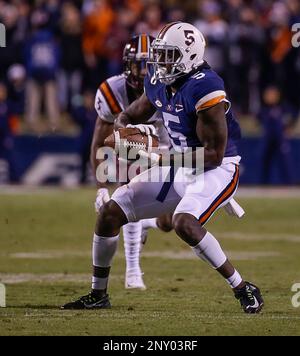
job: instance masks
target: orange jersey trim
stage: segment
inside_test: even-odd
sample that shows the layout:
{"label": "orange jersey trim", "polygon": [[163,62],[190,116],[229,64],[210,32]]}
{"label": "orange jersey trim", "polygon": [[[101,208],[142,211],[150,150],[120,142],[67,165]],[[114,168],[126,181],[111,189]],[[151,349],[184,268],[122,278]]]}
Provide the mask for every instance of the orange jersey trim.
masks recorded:
{"label": "orange jersey trim", "polygon": [[196,110],[198,111],[209,108],[213,106],[214,106],[220,102],[224,99],[225,99],[225,95],[221,95],[221,96],[216,97],[207,101],[204,103],[199,105]]}
{"label": "orange jersey trim", "polygon": [[236,164],[236,169],[233,178],[231,182],[220,195],[200,217],[199,222],[203,225],[206,223],[219,206],[234,192],[237,186],[239,177],[239,168]]}
{"label": "orange jersey trim", "polygon": [[99,89],[107,102],[109,107],[111,111],[114,115],[119,114],[122,110],[111,88],[107,82],[108,81],[106,81],[101,84]]}

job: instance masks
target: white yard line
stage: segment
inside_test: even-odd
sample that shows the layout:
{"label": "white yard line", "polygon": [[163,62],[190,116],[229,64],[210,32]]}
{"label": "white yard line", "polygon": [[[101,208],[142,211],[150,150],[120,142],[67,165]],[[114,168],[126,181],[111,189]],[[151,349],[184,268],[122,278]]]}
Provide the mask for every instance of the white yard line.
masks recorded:
{"label": "white yard line", "polygon": [[52,186],[46,187],[38,187],[22,185],[18,186],[6,185],[2,185],[4,186],[0,186],[0,194],[7,195],[28,195],[37,194],[48,195],[59,194],[64,191],[77,190],[74,188],[72,189],[70,188],[50,187]]}
{"label": "white yard line", "polygon": [[[251,319],[255,318],[258,321],[265,320],[269,321],[276,320],[300,320],[300,316],[296,315],[287,315],[285,314],[281,315],[273,314],[265,312],[261,314],[257,315],[245,315],[219,314],[208,312],[197,312],[193,317],[193,319],[201,320],[205,321],[210,320],[218,320],[222,321],[239,320],[247,323],[247,319]],[[18,318],[36,318],[45,317],[45,313],[41,313],[38,307],[32,307],[28,306],[27,310],[24,315],[18,316]],[[176,319],[177,314],[168,312],[152,312],[152,318],[157,318],[157,319],[166,317],[170,318],[175,317]],[[47,315],[47,319],[55,319],[60,318],[61,311],[57,310],[53,315],[53,309],[51,309],[52,315]],[[126,311],[120,314],[114,313],[113,315],[114,319],[123,319],[127,317]],[[3,312],[5,313],[1,313],[1,318],[10,318],[12,314]],[[109,315],[103,315],[102,318],[108,318],[111,316]],[[139,315],[139,312],[136,312],[136,315]],[[133,312],[130,312],[131,317]],[[9,309],[9,307],[5,309]],[[29,308],[31,311],[29,312]],[[143,312],[143,310],[140,311]]]}
{"label": "white yard line", "polygon": [[[255,260],[259,258],[274,257],[280,256],[280,252],[270,251],[253,251],[249,252],[241,251],[225,251],[228,257],[232,260]],[[154,257],[170,259],[181,260],[192,260],[197,258],[192,251],[181,251],[177,252],[171,251],[163,251],[165,252],[157,251],[148,252],[142,253],[142,257]]]}
{"label": "white yard line", "polygon": [[[13,274],[11,273],[0,273],[0,282],[6,284],[14,284],[30,282],[72,282],[81,283],[90,282],[91,278],[91,274],[87,274],[79,273],[75,274],[53,273],[42,274],[24,273]],[[119,279],[123,276],[114,274],[110,277],[113,279]]]}
{"label": "white yard line", "polygon": [[59,259],[69,257],[89,257],[91,254],[91,252],[85,251],[42,251],[38,252],[27,252],[13,253],[9,255],[10,258],[23,259]]}
{"label": "white yard line", "polygon": [[237,198],[286,198],[299,199],[300,197],[300,187],[245,187],[239,187],[236,194]]}
{"label": "white yard line", "polygon": [[287,242],[300,243],[300,235],[287,234],[259,233],[261,234],[251,233],[229,232],[223,233],[221,232],[216,235],[220,238],[230,239],[244,241],[261,241],[268,242],[268,241]]}
{"label": "white yard line", "polygon": [[[8,284],[15,284],[29,282],[86,282],[90,280],[91,276],[90,274],[85,274],[79,273],[75,274],[53,273],[42,274],[26,273],[0,273],[0,282]],[[167,251],[165,252],[157,251],[143,253],[143,257],[152,258],[159,258],[175,260],[195,260],[198,258],[190,251],[181,251],[177,252],[173,251]],[[247,252],[243,251],[228,251],[227,254],[231,260],[255,260],[259,258],[277,257],[281,255],[277,252],[271,251],[266,252],[258,251]],[[48,251],[46,254],[40,253],[30,253],[27,255],[23,253],[21,258],[29,258],[29,259],[36,258],[42,259],[46,256],[51,259],[51,255]],[[118,258],[124,258],[124,254],[118,253]],[[57,258],[58,254],[54,253],[52,258]],[[121,278],[121,276],[114,275],[113,278]],[[87,251],[84,255],[89,256]],[[20,258],[13,255],[13,258]],[[67,254],[71,257],[71,252]],[[62,252],[59,256],[63,256]],[[77,256],[76,252],[73,256]]]}
{"label": "white yard line", "polygon": [[[285,186],[273,187],[251,186],[242,186],[238,188],[237,197],[244,198],[293,198],[300,199],[300,187],[291,187]],[[61,192],[68,191],[86,190],[88,192],[93,190],[93,187],[77,188],[79,187],[61,187],[45,186],[41,187],[37,186],[15,185],[4,185],[0,187],[0,194],[8,195],[29,194],[52,194],[56,193],[60,194]]]}
{"label": "white yard line", "polygon": [[[255,318],[258,322],[262,320],[269,321],[300,321],[300,316],[294,315],[281,315],[263,314],[247,316],[242,314],[241,316],[235,315],[219,315],[211,313],[201,313],[197,312],[197,314],[194,319],[200,320],[205,322],[214,320],[225,321],[229,322],[233,320],[247,322],[247,319],[251,319]],[[45,313],[41,313],[38,307],[32,307],[28,306],[26,313],[23,315],[18,315],[18,319],[27,318],[38,318],[45,317]],[[47,320],[61,319],[61,312],[62,311],[58,310],[53,313],[53,309],[51,309],[51,315],[49,314],[46,315]],[[168,312],[164,313],[153,313],[152,316],[156,318],[163,318],[167,317],[169,318],[173,317],[176,318],[176,315],[172,315]],[[123,319],[128,317],[128,314],[126,312],[121,315],[113,314],[114,319]],[[7,313],[1,313],[1,318],[11,318],[12,316],[11,312]],[[101,316],[103,319],[111,317],[111,313]],[[135,314],[139,316],[143,310],[141,310]],[[130,312],[130,316],[132,317],[132,312]],[[9,309],[9,305],[8,307],[5,309]],[[46,311],[48,310],[44,309]],[[27,311],[30,310],[30,312]],[[247,335],[247,333],[244,334]]]}
{"label": "white yard line", "polygon": [[[71,257],[90,257],[91,253],[88,251],[70,251],[66,252],[60,251],[40,251],[38,252],[26,252],[9,254],[8,256],[13,259],[61,259]],[[192,251],[188,250],[182,250],[180,251],[146,251],[142,252],[141,256],[148,258],[161,258],[177,260],[189,260],[197,258]],[[275,257],[280,255],[280,253],[275,251],[226,251],[228,257],[234,260],[251,260],[259,258],[270,257]],[[124,253],[118,252],[116,256],[119,258],[124,258]]]}

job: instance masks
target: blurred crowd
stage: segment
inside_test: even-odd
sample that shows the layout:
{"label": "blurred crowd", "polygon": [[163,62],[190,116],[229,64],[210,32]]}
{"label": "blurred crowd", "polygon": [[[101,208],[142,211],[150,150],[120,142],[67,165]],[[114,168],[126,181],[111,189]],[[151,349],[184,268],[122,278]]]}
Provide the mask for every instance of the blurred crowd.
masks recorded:
{"label": "blurred crowd", "polygon": [[[76,110],[82,110],[103,80],[122,71],[122,53],[125,42],[134,34],[147,33],[155,36],[165,23],[173,21],[187,21],[194,24],[203,33],[207,40],[206,60],[224,79],[235,110],[240,116],[249,115],[257,117],[262,129],[266,128],[267,115],[265,97],[270,87],[278,91],[280,107],[288,108],[279,118],[282,126],[290,126],[297,116],[300,104],[300,57],[299,50],[291,46],[291,27],[293,23],[300,22],[300,2],[296,0],[188,0],[184,2],[176,0],[15,0],[0,0],[0,22],[6,26],[6,48],[0,48],[0,116],[8,115],[10,119],[7,129],[17,130],[19,121],[26,122],[27,127],[35,132],[37,119],[46,116],[49,127],[52,131],[59,130],[61,113],[69,113],[78,124]],[[81,119],[80,126],[85,126]]]}
{"label": "blurred crowd", "polygon": [[[212,66],[224,78],[231,96],[239,112],[245,114],[258,112],[263,89],[268,85],[279,85],[287,101],[298,108],[299,104],[300,62],[299,52],[291,46],[291,27],[293,23],[300,22],[300,4],[298,0],[273,1],[263,0],[226,0],[220,1],[210,0],[188,1],[184,2],[176,1],[117,0],[14,0],[6,1],[0,0],[0,21],[5,25],[7,48],[1,49],[0,64],[0,80],[8,82],[9,94],[16,103],[17,114],[26,109],[26,119],[32,124],[39,113],[41,98],[45,98],[44,107],[51,125],[57,126],[60,112],[69,109],[72,98],[86,89],[95,90],[104,79],[122,71],[122,52],[124,44],[135,33],[145,32],[155,36],[164,23],[178,20],[189,21],[202,31],[207,40],[206,59]],[[21,98],[22,83],[27,96]]]}

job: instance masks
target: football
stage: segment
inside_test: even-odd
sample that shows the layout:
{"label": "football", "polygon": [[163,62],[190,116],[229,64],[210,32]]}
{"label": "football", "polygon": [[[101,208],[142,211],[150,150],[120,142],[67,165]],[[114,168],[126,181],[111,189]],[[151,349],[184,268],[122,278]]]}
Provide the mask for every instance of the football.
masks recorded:
{"label": "football", "polygon": [[145,134],[141,132],[138,128],[120,128],[119,130],[115,131],[109,136],[104,140],[104,145],[110,147],[114,149],[117,154],[121,147],[128,149],[145,150],[143,151],[151,152],[153,148],[158,148],[159,144],[159,141],[157,136],[149,134]]}

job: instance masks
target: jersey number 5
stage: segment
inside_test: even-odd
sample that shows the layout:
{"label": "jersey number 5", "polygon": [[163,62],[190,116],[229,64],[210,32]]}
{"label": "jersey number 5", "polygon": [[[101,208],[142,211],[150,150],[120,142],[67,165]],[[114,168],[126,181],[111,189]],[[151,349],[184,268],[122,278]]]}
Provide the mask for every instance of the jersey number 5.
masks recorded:
{"label": "jersey number 5", "polygon": [[193,35],[194,35],[194,31],[192,30],[185,30],[184,33],[185,37],[187,40],[185,42],[186,45],[189,46],[194,42],[195,42],[195,39]]}

